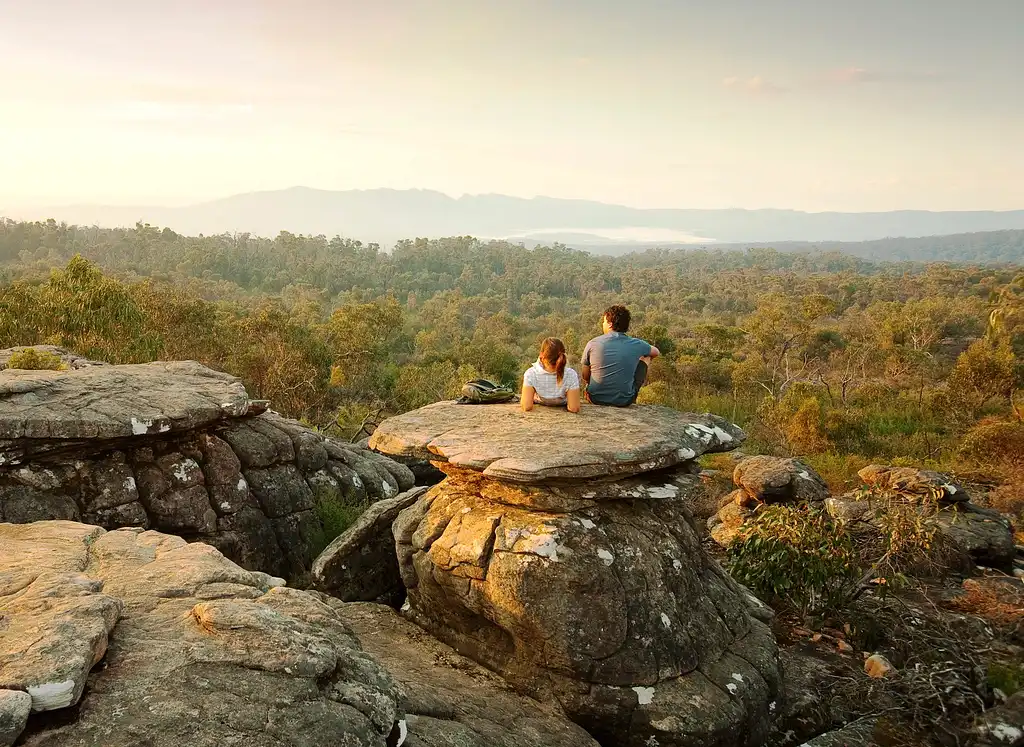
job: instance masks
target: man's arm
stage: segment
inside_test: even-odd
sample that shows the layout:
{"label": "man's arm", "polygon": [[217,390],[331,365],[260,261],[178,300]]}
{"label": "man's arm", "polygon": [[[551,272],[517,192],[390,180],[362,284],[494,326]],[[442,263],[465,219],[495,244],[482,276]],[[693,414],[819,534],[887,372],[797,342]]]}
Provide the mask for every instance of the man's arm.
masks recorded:
{"label": "man's arm", "polygon": [[591,375],[590,358],[590,344],[588,341],[581,358],[581,373],[584,384],[589,384]]}
{"label": "man's arm", "polygon": [[647,357],[651,359],[657,358],[661,355],[660,350],[656,346],[650,345],[650,352]]}

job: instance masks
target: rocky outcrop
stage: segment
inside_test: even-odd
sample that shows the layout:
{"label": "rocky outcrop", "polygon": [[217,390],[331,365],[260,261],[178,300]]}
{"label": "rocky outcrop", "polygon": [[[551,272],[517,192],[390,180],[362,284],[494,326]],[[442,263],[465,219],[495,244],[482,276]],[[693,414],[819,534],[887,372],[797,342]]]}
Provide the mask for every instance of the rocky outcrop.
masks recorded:
{"label": "rocky outcrop", "polygon": [[250,399],[238,379],[189,361],[118,366],[88,364],[61,371],[0,370],[0,521],[20,523],[49,519],[76,520],[110,529],[125,527],[151,528],[212,544],[242,566],[292,578],[308,570],[323,541],[322,528],[313,507],[319,499],[360,506],[412,488],[415,479],[407,467],[364,448],[338,442],[266,410],[267,403]]}
{"label": "rocky outcrop", "polygon": [[[331,604],[311,594],[280,587],[281,580],[240,568],[210,546],[136,528],[111,531],[78,523],[57,521],[22,525],[0,524],[0,555],[5,559],[0,584],[0,617],[5,627],[0,643],[0,737],[23,730],[18,743],[27,747],[116,747],[141,744],[175,747],[182,744],[282,746],[297,747],[342,743],[360,747],[382,747],[401,743],[408,731],[398,686],[374,658],[362,650]],[[22,724],[27,699],[32,715]]]}
{"label": "rocky outcrop", "polygon": [[33,350],[41,354],[57,357],[63,366],[70,369],[76,369],[94,366],[105,366],[110,364],[99,361],[91,360],[78,355],[64,348],[51,345],[36,345],[32,346],[18,346],[0,350],[0,370],[7,368],[12,355],[27,350]]}
{"label": "rocky outcrop", "polygon": [[830,515],[855,531],[879,531],[883,525],[885,514],[895,505],[912,508],[946,540],[945,546],[959,553],[959,563],[968,565],[972,563],[1011,570],[1016,552],[1011,522],[996,511],[976,506],[965,489],[949,477],[936,472],[871,465],[858,473],[866,484],[866,490],[826,499],[825,505]]}
{"label": "rocky outcrop", "polygon": [[824,481],[814,469],[798,459],[767,456],[750,456],[741,460],[734,469],[733,480],[741,492],[748,496],[741,504],[749,507],[758,503],[821,503],[828,495],[828,488]]}
{"label": "rocky outcrop", "polygon": [[31,711],[32,699],[28,692],[1,689],[0,694],[0,747],[11,747],[23,732]]}
{"label": "rocky outcrop", "polygon": [[378,501],[365,510],[351,527],[334,540],[314,561],[312,575],[316,588],[346,602],[377,601],[396,606],[404,601],[405,591],[398,565],[392,526],[399,513],[415,503],[428,488],[418,487],[392,498]]}
{"label": "rocky outcrop", "polygon": [[733,481],[737,488],[722,499],[718,513],[707,522],[712,538],[721,545],[727,547],[732,543],[745,522],[760,505],[779,503],[810,506],[819,508],[828,496],[827,485],[817,472],[798,459],[766,456],[749,456],[739,461],[734,469]]}
{"label": "rocky outcrop", "polygon": [[976,739],[973,743],[974,747],[1024,747],[1024,689],[1008,697],[1006,702],[987,711],[979,718],[975,728]]}
{"label": "rocky outcrop", "polygon": [[713,416],[687,415],[660,407],[602,408],[585,406],[578,416],[544,410],[525,413],[506,405],[472,407],[442,402],[382,423],[369,443],[374,449],[407,457],[432,458],[448,477],[399,515],[394,528],[402,577],[409,594],[404,614],[464,655],[502,675],[516,689],[545,701],[552,700],[604,745],[754,745],[762,742],[778,705],[779,675],[776,644],[768,628],[752,616],[756,604],[701,548],[687,504],[688,491],[700,488],[693,460],[702,453],[736,447],[746,438],[741,430]]}
{"label": "rocky outcrop", "polygon": [[875,741],[874,736],[876,730],[877,718],[869,717],[864,717],[836,730],[828,732],[803,743],[800,747],[880,747],[879,743]]}

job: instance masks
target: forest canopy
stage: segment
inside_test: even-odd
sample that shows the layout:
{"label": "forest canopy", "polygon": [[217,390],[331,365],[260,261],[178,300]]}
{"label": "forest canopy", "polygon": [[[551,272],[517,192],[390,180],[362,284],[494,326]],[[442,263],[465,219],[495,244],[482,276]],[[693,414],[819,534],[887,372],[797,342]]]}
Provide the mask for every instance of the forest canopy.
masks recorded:
{"label": "forest canopy", "polygon": [[634,314],[632,333],[662,348],[641,399],[682,409],[716,412],[748,428],[757,449],[808,456],[836,483],[872,458],[985,469],[998,479],[1012,464],[995,452],[1019,436],[1024,352],[1024,274],[1019,267],[939,263],[881,263],[838,253],[748,250],[650,251],[618,257],[599,257],[558,245],[534,247],[465,237],[401,241],[390,251],[349,239],[280,234],[271,240],[243,234],[191,237],[146,225],[121,230],[6,221],[0,223],[0,347],[52,342],[113,363],[189,357],[241,377],[254,396],[271,399],[279,411],[349,438],[360,437],[381,417],[455,395],[462,382],[480,375],[516,385],[546,335],[562,337],[574,366],[587,339],[599,333],[599,315],[611,303],[627,304]]}

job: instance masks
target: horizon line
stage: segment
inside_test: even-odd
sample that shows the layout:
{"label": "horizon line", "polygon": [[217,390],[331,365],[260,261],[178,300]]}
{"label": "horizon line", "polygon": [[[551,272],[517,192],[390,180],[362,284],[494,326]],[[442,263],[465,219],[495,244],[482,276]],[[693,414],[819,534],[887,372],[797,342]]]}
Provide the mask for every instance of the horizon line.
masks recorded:
{"label": "horizon line", "polygon": [[[457,202],[467,198],[495,197],[526,201],[551,200],[549,201],[584,203],[645,212],[682,211],[703,212],[785,212],[812,215],[836,214],[841,215],[880,215],[898,213],[956,214],[969,213],[1012,213],[1024,211],[1024,206],[1006,209],[972,208],[957,209],[895,208],[888,210],[809,210],[787,207],[637,207],[621,203],[578,197],[563,197],[541,194],[526,196],[500,192],[452,193],[428,187],[397,188],[393,187],[376,187],[341,189],[332,189],[302,185],[293,185],[287,187],[251,190],[177,204],[85,202],[81,201],[64,203],[32,204],[10,209],[19,210],[57,210],[83,208],[180,210],[198,207],[241,197],[303,191],[336,194],[369,193],[429,193],[441,196]],[[4,207],[0,206],[0,216],[4,211]]]}

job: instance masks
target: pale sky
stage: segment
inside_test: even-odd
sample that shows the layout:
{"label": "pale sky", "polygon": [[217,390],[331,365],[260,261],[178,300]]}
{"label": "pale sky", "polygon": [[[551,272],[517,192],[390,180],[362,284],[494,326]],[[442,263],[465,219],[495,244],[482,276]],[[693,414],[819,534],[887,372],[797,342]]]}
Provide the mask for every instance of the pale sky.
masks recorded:
{"label": "pale sky", "polygon": [[513,0],[0,0],[0,207],[78,203],[179,205],[243,192],[301,185],[325,189],[430,188],[454,195],[487,192],[593,199],[641,207],[780,207],[814,211],[1024,209],[1024,0]]}

